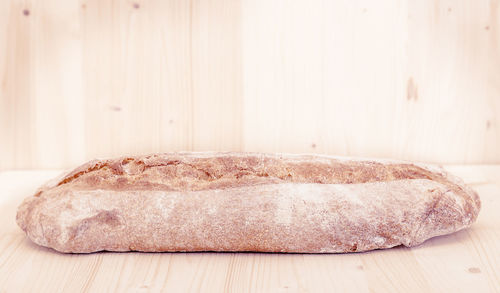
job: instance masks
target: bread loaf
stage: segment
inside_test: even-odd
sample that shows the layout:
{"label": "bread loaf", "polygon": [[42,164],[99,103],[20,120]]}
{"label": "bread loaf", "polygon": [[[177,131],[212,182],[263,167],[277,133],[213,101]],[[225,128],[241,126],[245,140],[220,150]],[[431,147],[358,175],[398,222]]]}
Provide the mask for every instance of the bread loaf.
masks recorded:
{"label": "bread loaf", "polygon": [[41,187],[34,196],[27,198],[18,208],[17,223],[35,243],[63,252],[82,253],[101,251],[243,251],[321,253],[354,252],[394,247],[398,245],[415,246],[432,237],[451,233],[469,226],[475,221],[480,209],[480,200],[477,194],[460,180],[438,167],[399,161],[358,159],[313,155],[238,153],[168,153],[160,154],[91,161]]}

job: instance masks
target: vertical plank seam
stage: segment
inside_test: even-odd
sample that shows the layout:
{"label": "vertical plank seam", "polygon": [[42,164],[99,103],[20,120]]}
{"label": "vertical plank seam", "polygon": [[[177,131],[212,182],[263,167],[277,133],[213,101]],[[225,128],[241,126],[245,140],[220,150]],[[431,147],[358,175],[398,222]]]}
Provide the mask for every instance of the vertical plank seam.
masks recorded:
{"label": "vertical plank seam", "polygon": [[190,111],[190,124],[188,128],[189,133],[188,137],[189,141],[188,146],[189,150],[192,151],[194,146],[194,125],[195,121],[194,112],[194,85],[193,62],[193,0],[189,0],[189,49],[188,47],[189,52],[189,63],[190,85],[189,83],[190,89],[189,97]]}

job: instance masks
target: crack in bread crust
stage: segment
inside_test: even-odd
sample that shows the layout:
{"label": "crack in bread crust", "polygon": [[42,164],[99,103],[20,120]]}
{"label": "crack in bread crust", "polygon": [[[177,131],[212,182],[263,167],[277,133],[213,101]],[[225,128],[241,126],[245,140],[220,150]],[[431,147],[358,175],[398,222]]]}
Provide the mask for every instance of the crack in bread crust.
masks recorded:
{"label": "crack in bread crust", "polygon": [[[344,160],[340,158],[316,155],[275,155],[260,153],[215,153],[199,154],[166,153],[143,156],[131,156],[105,160],[94,160],[77,168],[64,177],[55,188],[65,188],[69,182],[70,188],[84,190],[94,189],[117,190],[156,190],[184,192],[231,188],[243,186],[288,183],[341,184],[353,184],[411,179],[427,179],[441,183],[464,199],[470,198],[468,193],[457,183],[449,179],[446,172],[441,172],[408,162],[364,160]],[[469,204],[464,208],[468,214],[476,208]]]}
{"label": "crack in bread crust", "polygon": [[87,189],[98,188],[102,189],[121,190],[127,189],[138,190],[148,189],[172,191],[194,191],[227,188],[252,185],[286,183],[350,184],[411,179],[427,179],[437,181],[446,185],[455,191],[461,191],[460,187],[447,180],[443,175],[409,163],[383,163],[372,161],[343,161],[335,158],[321,157],[315,161],[314,157],[299,157],[258,154],[248,154],[244,156],[219,154],[205,157],[185,156],[173,153],[146,156],[126,157],[109,160],[96,160],[83,165],[71,172],[60,181],[56,186],[62,186],[71,182],[72,188]]}
{"label": "crack in bread crust", "polygon": [[313,162],[297,159],[253,155],[242,157],[218,156],[206,158],[193,158],[179,157],[174,154],[163,156],[129,157],[112,160],[95,161],[84,168],[78,168],[60,181],[57,186],[65,185],[69,183],[80,188],[95,188],[119,190],[124,189],[147,189],[152,188],[162,190],[189,191],[235,187],[247,185],[282,183],[350,184],[410,179],[426,179],[435,180],[436,174],[417,166],[410,164],[393,164],[389,165],[370,161],[346,162],[332,159],[327,162]]}

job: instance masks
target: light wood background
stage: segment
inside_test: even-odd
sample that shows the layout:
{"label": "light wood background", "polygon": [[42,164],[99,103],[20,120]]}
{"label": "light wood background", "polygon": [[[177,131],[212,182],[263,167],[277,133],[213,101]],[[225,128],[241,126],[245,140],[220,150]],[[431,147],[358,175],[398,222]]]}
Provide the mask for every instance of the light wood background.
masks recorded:
{"label": "light wood background", "polygon": [[94,157],[182,150],[229,150],[283,152],[313,152],[343,155],[385,157],[447,163],[500,163],[500,0],[444,0],[318,1],[215,0],[206,1],[98,0],[34,1],[0,0],[0,169],[68,167]]}

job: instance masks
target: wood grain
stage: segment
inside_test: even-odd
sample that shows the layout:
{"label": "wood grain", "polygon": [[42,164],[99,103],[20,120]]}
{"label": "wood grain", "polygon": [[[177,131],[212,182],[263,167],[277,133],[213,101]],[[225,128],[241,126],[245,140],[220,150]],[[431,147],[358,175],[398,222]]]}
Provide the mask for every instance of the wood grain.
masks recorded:
{"label": "wood grain", "polygon": [[16,168],[66,168],[96,157],[182,150],[219,150],[281,152],[305,152],[392,158],[447,163],[500,163],[500,0],[465,1],[341,1],[316,0],[312,1],[215,0],[205,1],[114,0],[24,1],[0,0],[0,170]]}
{"label": "wood grain", "polygon": [[226,291],[265,292],[476,292],[500,292],[500,230],[499,226],[500,192],[500,165],[466,166],[456,165],[445,168],[462,177],[478,191],[483,203],[477,222],[470,228],[450,235],[433,238],[412,249],[401,247],[364,253],[340,254],[283,254],[261,253],[119,253],[63,254],[32,244],[14,222],[17,205],[46,180],[57,175],[60,171],[12,171],[0,173],[0,271],[0,292],[36,291],[41,292],[80,291],[155,292],[161,291],[174,292],[217,292]]}

